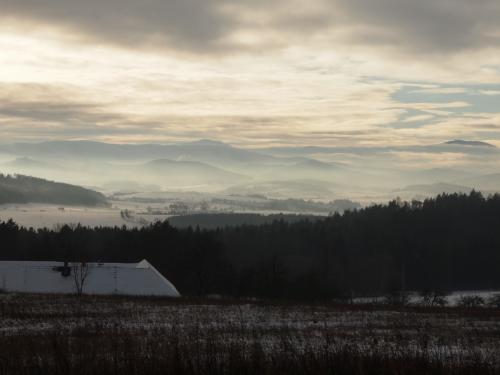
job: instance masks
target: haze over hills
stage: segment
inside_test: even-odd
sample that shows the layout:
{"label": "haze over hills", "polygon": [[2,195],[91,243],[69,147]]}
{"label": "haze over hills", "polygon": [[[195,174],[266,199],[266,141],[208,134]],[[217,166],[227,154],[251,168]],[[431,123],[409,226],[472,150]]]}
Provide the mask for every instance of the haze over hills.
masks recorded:
{"label": "haze over hills", "polygon": [[182,161],[198,161],[213,162],[219,164],[248,163],[270,161],[274,160],[274,157],[249,150],[239,149],[221,142],[206,140],[202,140],[194,142],[186,142],[175,144],[113,144],[90,141],[54,141],[38,143],[19,143],[0,146],[0,151],[16,155],[54,159],[65,157],[77,159],[97,160],[102,159],[123,161],[124,160],[139,160],[148,161],[156,159],[166,159]]}
{"label": "haze over hills", "polygon": [[464,184],[467,184],[473,186],[479,190],[490,191],[494,191],[494,192],[498,191],[498,186],[500,186],[500,173],[495,173],[493,174],[489,174],[469,177],[461,180]]}
{"label": "haze over hills", "polygon": [[344,154],[367,155],[374,155],[392,152],[415,152],[419,153],[432,152],[436,152],[440,153],[444,152],[457,151],[467,154],[486,153],[498,153],[499,151],[497,147],[489,143],[480,141],[458,140],[451,140],[439,144],[419,145],[409,145],[399,146],[395,145],[389,146],[354,146],[350,147],[344,146],[333,146],[329,147],[321,146],[293,147],[279,147],[263,148],[259,149],[260,152],[275,156],[284,156],[288,157],[295,156],[306,156],[328,154]]}
{"label": "haze over hills", "polygon": [[398,194],[405,193],[413,195],[431,196],[440,194],[445,193],[449,194],[458,193],[462,193],[469,194],[473,189],[469,187],[451,184],[443,183],[433,183],[435,184],[414,185],[410,185],[403,188],[397,191]]}
{"label": "haze over hills", "polygon": [[51,168],[52,166],[48,163],[43,162],[27,157],[18,157],[16,159],[6,163],[4,165],[9,167],[20,168]]}
{"label": "haze over hills", "polygon": [[237,185],[227,188],[224,192],[231,195],[237,194],[250,196],[253,195],[261,195],[272,198],[289,198],[322,199],[330,199],[335,197],[338,186],[330,182],[326,181],[307,179],[303,179],[293,180],[289,179],[287,180],[265,180]]}
{"label": "haze over hills", "polygon": [[[259,194],[275,198],[352,199],[363,202],[386,201],[393,198],[394,191],[403,190],[411,194],[407,187],[411,186],[417,196],[435,195],[441,187],[448,191],[466,188],[486,189],[490,192],[500,191],[500,179],[496,177],[500,153],[494,145],[482,141],[452,140],[439,144],[377,147],[367,146],[345,147],[280,147],[255,149],[235,147],[218,141],[201,140],[193,142],[182,142],[167,144],[113,144],[90,141],[54,141],[38,143],[21,143],[0,145],[3,162],[3,171],[9,173],[21,173],[84,186],[94,186],[112,194],[114,185],[117,191],[137,191],[138,186],[157,187],[159,191],[186,191],[229,194]],[[126,181],[132,181],[128,187]]]}
{"label": "haze over hills", "polygon": [[171,185],[180,184],[214,184],[214,185],[239,183],[251,179],[248,177],[240,174],[229,172],[220,168],[205,163],[194,161],[177,161],[166,159],[157,159],[136,167],[137,172],[142,172],[149,171],[158,176],[162,176],[170,181]]}
{"label": "haze over hills", "polygon": [[409,172],[409,179],[413,177],[415,179],[421,183],[436,183],[443,182],[450,183],[457,182],[465,178],[473,177],[476,173],[469,171],[461,169],[450,168],[444,167],[436,168],[424,169],[416,171]]}

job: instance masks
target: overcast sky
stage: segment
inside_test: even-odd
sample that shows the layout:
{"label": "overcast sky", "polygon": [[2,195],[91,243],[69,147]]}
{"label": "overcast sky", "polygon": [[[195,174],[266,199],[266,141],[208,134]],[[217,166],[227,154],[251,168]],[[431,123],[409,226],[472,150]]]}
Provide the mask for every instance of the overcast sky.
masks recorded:
{"label": "overcast sky", "polygon": [[106,0],[0,0],[0,135],[3,141],[62,139],[87,139],[116,142],[164,142],[210,138],[245,146],[290,145],[339,145],[346,146],[431,144],[458,138],[500,143],[500,0]]}

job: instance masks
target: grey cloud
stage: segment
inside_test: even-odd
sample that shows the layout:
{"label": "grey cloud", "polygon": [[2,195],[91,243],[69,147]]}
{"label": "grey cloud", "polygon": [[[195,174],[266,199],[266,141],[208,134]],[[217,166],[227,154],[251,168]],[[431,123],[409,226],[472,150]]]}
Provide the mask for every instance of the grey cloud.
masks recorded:
{"label": "grey cloud", "polygon": [[96,106],[86,104],[64,103],[42,102],[9,102],[3,101],[0,105],[0,114],[3,118],[30,120],[44,123],[49,122],[64,123],[68,124],[75,123],[100,123],[112,120],[116,120],[116,116],[100,112]]}
{"label": "grey cloud", "polygon": [[105,104],[97,104],[82,98],[82,94],[77,87],[66,85],[27,83],[0,83],[0,119],[3,124],[9,123],[24,124],[49,124],[61,126],[92,125],[100,126],[118,124],[127,125],[130,121],[127,117],[119,113],[111,112]]}
{"label": "grey cloud", "polygon": [[306,2],[276,0],[272,2],[259,0],[91,0],[79,1],[57,0],[0,0],[0,19],[19,19],[63,28],[72,32],[73,36],[90,39],[99,43],[111,43],[132,47],[144,47],[165,48],[196,53],[212,53],[234,49],[247,48],[231,38],[237,31],[250,31],[260,34],[259,45],[264,48],[277,48],[280,43],[268,36],[277,34],[283,45],[294,45],[314,36],[326,37],[333,49],[336,43],[352,43],[365,46],[389,46],[399,50],[422,53],[452,53],[477,48],[498,47],[500,31],[500,3],[496,0],[313,0]]}
{"label": "grey cloud", "polygon": [[[96,104],[77,99],[67,99],[75,96],[71,89],[50,85],[0,84],[0,138],[9,139],[65,139],[70,138],[99,139],[115,136],[154,140],[158,138],[218,138],[226,140],[230,137],[249,139],[257,139],[268,132],[270,127],[282,128],[284,122],[307,121],[303,118],[268,118],[212,116],[207,117],[187,116],[140,117],[114,112],[105,105]],[[284,138],[283,130],[278,134]]]}
{"label": "grey cloud", "polygon": [[65,139],[70,138],[99,139],[115,136],[153,140],[160,138],[183,138],[187,139],[210,138],[246,143],[254,141],[258,143],[263,139],[281,143],[293,143],[298,141],[308,144],[314,144],[322,140],[329,139],[363,138],[373,136],[373,131],[369,132],[345,131],[318,133],[305,131],[290,133],[286,127],[291,124],[306,124],[311,118],[298,117],[202,116],[165,116],[160,119],[154,118],[139,118],[109,111],[106,107],[84,102],[65,101],[59,96],[42,100],[10,100],[0,96],[0,133],[4,138],[19,139]]}
{"label": "grey cloud", "polygon": [[423,53],[449,51],[453,52],[468,49],[475,49],[484,47],[497,46],[500,41],[499,35],[500,3],[496,0],[386,0],[339,0],[338,4],[346,22],[355,28],[350,36],[353,40],[360,42],[372,42],[376,44],[386,44],[405,49],[419,50]]}
{"label": "grey cloud", "polygon": [[232,20],[224,16],[220,11],[216,0],[92,0],[78,1],[56,0],[0,0],[0,7],[3,18],[26,19],[51,26],[62,27],[73,32],[75,36],[83,36],[92,38],[102,43],[115,43],[130,46],[146,46],[150,45],[161,46],[174,45],[179,49],[194,49],[201,50],[212,47],[218,43],[232,23]]}
{"label": "grey cloud", "polygon": [[128,134],[133,133],[140,134],[149,131],[148,127],[138,125],[131,122],[125,117],[119,114],[109,112],[105,107],[75,99],[67,99],[75,96],[72,89],[50,85],[26,84],[0,84],[0,133],[11,137],[32,138],[54,136],[86,136],[90,137],[105,134]]}

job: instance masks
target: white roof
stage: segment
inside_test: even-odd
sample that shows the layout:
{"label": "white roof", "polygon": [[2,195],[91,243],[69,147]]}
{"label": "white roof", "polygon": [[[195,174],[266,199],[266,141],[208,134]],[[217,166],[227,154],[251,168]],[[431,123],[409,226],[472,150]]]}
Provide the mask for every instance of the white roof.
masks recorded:
{"label": "white roof", "polygon": [[[59,261],[0,261],[0,266],[21,267],[50,267],[63,266],[65,262]],[[153,266],[145,259],[137,263],[111,263],[97,262],[93,262],[85,263],[90,267],[107,267],[130,268],[148,268]],[[77,264],[74,262],[69,262],[69,264]]]}
{"label": "white roof", "polygon": [[[83,290],[84,294],[113,294],[136,295],[149,295],[175,297],[181,296],[175,287],[146,260],[136,263],[87,263],[88,271]],[[49,261],[0,261],[0,289],[13,292],[40,293],[75,293],[77,289],[77,282],[74,276],[74,272],[81,264],[69,262],[72,269],[73,275],[63,276],[60,269],[65,262]]]}

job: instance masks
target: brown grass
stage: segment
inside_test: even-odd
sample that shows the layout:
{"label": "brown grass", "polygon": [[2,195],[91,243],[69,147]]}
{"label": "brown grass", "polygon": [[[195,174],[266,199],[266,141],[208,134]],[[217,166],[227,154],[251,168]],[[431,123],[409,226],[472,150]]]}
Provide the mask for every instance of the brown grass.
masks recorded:
{"label": "brown grass", "polygon": [[0,374],[240,374],[360,374],[500,374],[500,321],[498,311],[487,309],[472,311],[450,308],[437,309],[411,308],[393,309],[369,306],[342,306],[318,304],[270,303],[244,301],[185,299],[174,300],[153,298],[1,295],[0,300]]}

